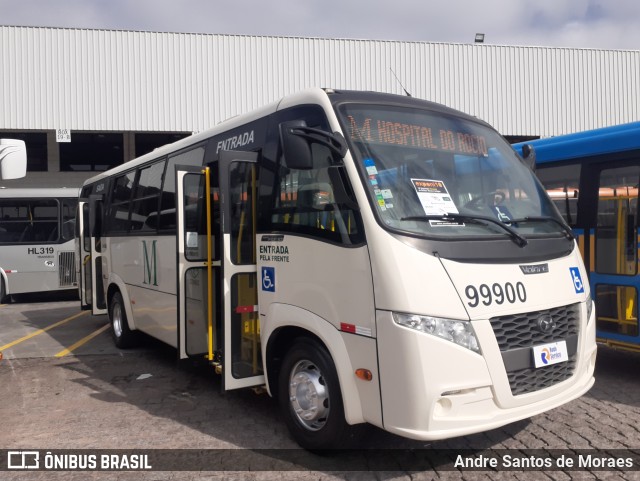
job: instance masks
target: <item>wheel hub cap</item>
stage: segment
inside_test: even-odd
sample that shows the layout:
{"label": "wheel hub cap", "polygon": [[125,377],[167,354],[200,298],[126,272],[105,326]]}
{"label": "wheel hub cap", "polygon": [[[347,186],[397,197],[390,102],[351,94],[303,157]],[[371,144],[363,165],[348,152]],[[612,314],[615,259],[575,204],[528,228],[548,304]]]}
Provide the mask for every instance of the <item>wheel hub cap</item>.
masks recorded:
{"label": "wheel hub cap", "polygon": [[314,431],[321,429],[326,423],[329,412],[329,393],[322,374],[315,364],[308,361],[300,361],[294,367],[291,372],[289,390],[290,400],[290,404],[298,419],[305,428]]}

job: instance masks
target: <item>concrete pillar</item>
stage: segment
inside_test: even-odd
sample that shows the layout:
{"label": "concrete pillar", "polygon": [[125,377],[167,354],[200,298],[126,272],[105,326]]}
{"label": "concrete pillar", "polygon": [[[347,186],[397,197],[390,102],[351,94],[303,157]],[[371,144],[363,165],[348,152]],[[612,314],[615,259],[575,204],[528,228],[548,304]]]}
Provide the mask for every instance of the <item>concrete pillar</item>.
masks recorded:
{"label": "concrete pillar", "polygon": [[135,158],[136,157],[135,146],[135,134],[132,132],[123,132],[124,163]]}
{"label": "concrete pillar", "polygon": [[60,172],[60,154],[59,145],[56,141],[56,131],[47,131],[47,155],[48,159],[47,164],[47,172]]}

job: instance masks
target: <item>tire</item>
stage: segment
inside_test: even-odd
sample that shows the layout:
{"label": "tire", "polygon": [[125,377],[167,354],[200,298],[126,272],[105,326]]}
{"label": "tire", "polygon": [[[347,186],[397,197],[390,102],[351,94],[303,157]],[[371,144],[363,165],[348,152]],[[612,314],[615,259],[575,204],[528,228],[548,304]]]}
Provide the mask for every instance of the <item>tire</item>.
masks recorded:
{"label": "tire", "polygon": [[130,330],[127,319],[124,303],[120,292],[116,292],[111,299],[108,310],[111,329],[112,337],[116,346],[121,349],[125,349],[133,347],[137,344],[137,333]]}
{"label": "tire", "polygon": [[0,275],[0,303],[4,303],[6,299],[6,291],[4,279]]}
{"label": "tire", "polygon": [[317,342],[308,338],[298,338],[283,359],[279,375],[278,396],[281,410],[291,434],[301,447],[313,451],[321,451],[351,447],[358,439],[363,425],[351,426],[346,422],[342,397],[335,364],[326,349]]}

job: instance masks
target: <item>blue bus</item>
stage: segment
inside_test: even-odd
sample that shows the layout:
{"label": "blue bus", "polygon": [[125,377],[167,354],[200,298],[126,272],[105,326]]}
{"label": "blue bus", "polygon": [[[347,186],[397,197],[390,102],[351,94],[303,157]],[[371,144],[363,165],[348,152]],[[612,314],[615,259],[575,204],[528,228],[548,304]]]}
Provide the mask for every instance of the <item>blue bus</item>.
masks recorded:
{"label": "blue bus", "polygon": [[521,153],[524,145],[533,145],[536,157],[536,173],[562,215],[574,231],[587,269],[597,312],[596,323],[596,336],[599,341],[612,347],[640,351],[640,332],[638,320],[638,292],[640,284],[638,247],[639,248],[638,194],[640,181],[640,122],[626,124],[555,137],[514,144],[514,148]]}

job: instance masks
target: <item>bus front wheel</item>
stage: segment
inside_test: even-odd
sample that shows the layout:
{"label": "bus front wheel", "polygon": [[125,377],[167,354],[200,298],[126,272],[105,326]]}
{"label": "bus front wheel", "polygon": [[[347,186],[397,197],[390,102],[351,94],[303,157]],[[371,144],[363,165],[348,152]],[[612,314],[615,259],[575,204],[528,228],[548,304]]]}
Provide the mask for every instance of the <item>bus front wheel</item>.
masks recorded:
{"label": "bus front wheel", "polygon": [[109,315],[111,326],[111,331],[114,342],[117,347],[123,349],[129,348],[134,346],[136,342],[136,333],[130,330],[127,319],[124,303],[120,292],[116,292],[111,299],[109,306]]}
{"label": "bus front wheel", "polygon": [[361,426],[351,426],[346,422],[342,397],[335,364],[326,349],[317,342],[308,338],[299,338],[293,345],[284,357],[279,374],[278,396],[281,409],[288,427],[293,437],[303,448],[315,451],[349,447],[356,441]]}

